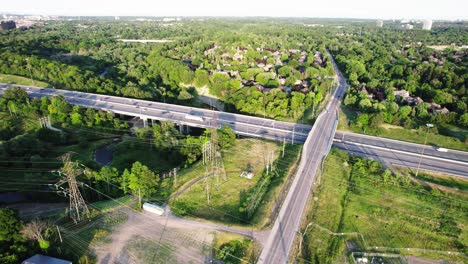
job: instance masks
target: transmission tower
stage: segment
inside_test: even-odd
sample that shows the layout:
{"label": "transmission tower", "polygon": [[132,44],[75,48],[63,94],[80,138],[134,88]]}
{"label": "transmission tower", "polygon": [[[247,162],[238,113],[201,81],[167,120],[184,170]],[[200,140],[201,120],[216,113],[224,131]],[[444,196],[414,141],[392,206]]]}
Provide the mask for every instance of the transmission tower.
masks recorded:
{"label": "transmission tower", "polygon": [[[211,136],[210,141],[206,142],[203,147],[203,163],[206,167],[205,168],[205,173],[206,179],[210,177],[215,177],[216,181],[216,188],[218,188],[220,183],[220,176],[223,180],[227,180],[226,174],[224,168],[222,157],[220,150],[218,146],[218,133],[217,115],[215,111],[213,111],[213,114],[211,126]],[[209,202],[209,187],[206,181],[205,186],[207,192],[208,204]]]}
{"label": "transmission tower", "polygon": [[[55,187],[62,190],[64,194],[68,197],[70,202],[69,207],[70,218],[76,223],[82,220],[83,216],[89,217],[90,212],[79,190],[78,183],[75,178],[84,172],[78,168],[78,163],[70,161],[70,154],[68,153],[63,156],[64,167],[58,172],[64,176],[62,179],[55,184]],[[68,186],[65,188],[61,186],[66,184]]]}

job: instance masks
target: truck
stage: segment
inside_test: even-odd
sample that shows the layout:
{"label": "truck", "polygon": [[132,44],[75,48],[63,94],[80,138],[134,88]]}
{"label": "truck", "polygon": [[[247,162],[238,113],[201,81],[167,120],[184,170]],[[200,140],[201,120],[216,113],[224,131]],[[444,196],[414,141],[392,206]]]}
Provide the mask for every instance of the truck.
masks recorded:
{"label": "truck", "polygon": [[439,147],[438,149],[437,147],[437,151],[442,152],[448,152],[448,149]]}
{"label": "truck", "polygon": [[159,216],[162,216],[164,213],[164,208],[163,208],[160,206],[153,204],[145,202],[143,205],[143,210],[153,213]]}
{"label": "truck", "polygon": [[196,121],[202,122],[204,121],[203,117],[194,115],[185,115],[185,119]]}

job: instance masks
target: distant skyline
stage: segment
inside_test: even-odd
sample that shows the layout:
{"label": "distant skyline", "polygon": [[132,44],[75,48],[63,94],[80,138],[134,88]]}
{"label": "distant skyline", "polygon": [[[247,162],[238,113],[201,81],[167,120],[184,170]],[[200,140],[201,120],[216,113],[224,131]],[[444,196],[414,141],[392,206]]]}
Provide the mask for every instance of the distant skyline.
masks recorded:
{"label": "distant skyline", "polygon": [[0,13],[9,13],[43,15],[86,16],[237,16],[304,17],[333,18],[396,19],[468,19],[468,0],[446,0],[442,1],[428,0],[388,0],[384,1],[374,0],[301,0],[278,1],[250,0],[233,0],[229,1],[215,0],[130,0],[77,0],[73,1],[67,0],[4,0],[0,6]]}

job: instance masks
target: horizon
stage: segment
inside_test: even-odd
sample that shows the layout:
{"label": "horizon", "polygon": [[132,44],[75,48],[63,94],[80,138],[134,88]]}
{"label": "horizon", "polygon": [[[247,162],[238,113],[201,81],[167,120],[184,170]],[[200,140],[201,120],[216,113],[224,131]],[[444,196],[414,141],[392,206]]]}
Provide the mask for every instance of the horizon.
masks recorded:
{"label": "horizon", "polygon": [[404,0],[384,1],[358,0],[352,1],[336,0],[331,3],[314,3],[303,0],[293,0],[285,4],[280,4],[270,1],[255,1],[239,0],[234,3],[228,3],[227,7],[214,0],[204,0],[196,1],[176,0],[162,4],[157,1],[135,0],[130,4],[122,0],[104,0],[100,1],[84,0],[71,1],[49,0],[38,1],[32,0],[21,0],[2,4],[0,13],[5,14],[30,15],[104,17],[108,16],[131,17],[216,17],[221,18],[238,17],[253,18],[257,17],[280,18],[357,19],[363,19],[398,20],[405,19],[422,20],[426,19],[437,20],[468,20],[468,14],[462,10],[468,10],[468,2],[459,3],[455,0],[446,0],[442,6],[435,0],[425,1],[421,0],[409,1]]}

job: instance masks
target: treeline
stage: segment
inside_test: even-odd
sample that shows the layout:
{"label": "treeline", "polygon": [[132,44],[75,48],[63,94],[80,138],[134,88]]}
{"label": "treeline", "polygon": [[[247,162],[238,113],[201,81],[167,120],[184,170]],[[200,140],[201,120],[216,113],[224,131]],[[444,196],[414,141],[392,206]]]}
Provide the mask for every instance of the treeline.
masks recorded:
{"label": "treeline", "polygon": [[354,36],[343,37],[341,42],[334,43],[332,49],[337,62],[347,76],[351,86],[344,100],[346,105],[365,114],[360,116],[355,122],[356,126],[364,128],[369,127],[374,128],[382,122],[410,127],[429,122],[437,124],[454,124],[460,126],[468,127],[468,118],[467,109],[468,97],[466,91],[468,76],[468,64],[466,58],[466,51],[451,49],[439,51],[430,48],[419,42],[408,42],[404,38],[396,36],[400,32],[394,32],[394,43],[388,36],[389,32],[384,36],[377,34],[368,34],[364,37]]}
{"label": "treeline", "polygon": [[[189,105],[199,105],[194,87],[208,87],[211,93],[226,103],[229,111],[287,119],[297,119],[312,105],[309,99],[299,102],[300,96],[294,96],[291,91],[303,93],[306,97],[320,101],[332,83],[329,79],[334,73],[322,40],[318,41],[310,36],[321,36],[321,32],[304,32],[304,28],[274,22],[230,21],[219,20],[215,24],[192,21],[186,24],[178,23],[166,27],[163,23],[125,23],[87,20],[79,22],[58,22],[22,31],[17,30],[0,34],[0,72],[28,77],[47,82],[56,88],[71,89]],[[122,38],[170,38],[172,43],[143,45],[117,42],[116,35]],[[259,104],[255,94],[251,99],[249,91],[255,83],[273,91],[258,89],[268,99]],[[314,63],[315,51],[320,53],[318,62]],[[269,69],[262,69],[261,64],[268,65]],[[304,80],[303,86],[293,87]],[[246,102],[253,107],[245,107]],[[228,71],[237,74],[231,76]],[[207,34],[213,38],[206,39]]]}

